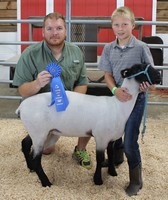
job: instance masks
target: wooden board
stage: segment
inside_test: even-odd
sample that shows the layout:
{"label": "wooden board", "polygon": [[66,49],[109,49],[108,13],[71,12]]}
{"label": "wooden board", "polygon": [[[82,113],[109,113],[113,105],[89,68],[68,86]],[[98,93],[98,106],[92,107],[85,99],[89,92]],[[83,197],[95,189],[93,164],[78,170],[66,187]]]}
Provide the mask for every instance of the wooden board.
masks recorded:
{"label": "wooden board", "polygon": [[[157,16],[156,20],[159,21],[168,21],[168,1],[158,1],[157,4]],[[156,32],[159,33],[163,33],[161,34],[165,33],[168,33],[168,26],[156,26]]]}
{"label": "wooden board", "polygon": [[[10,20],[17,19],[17,0],[1,0],[0,3],[0,20]],[[0,23],[0,32],[16,32],[17,30],[17,24],[15,23],[2,23],[4,22]]]}

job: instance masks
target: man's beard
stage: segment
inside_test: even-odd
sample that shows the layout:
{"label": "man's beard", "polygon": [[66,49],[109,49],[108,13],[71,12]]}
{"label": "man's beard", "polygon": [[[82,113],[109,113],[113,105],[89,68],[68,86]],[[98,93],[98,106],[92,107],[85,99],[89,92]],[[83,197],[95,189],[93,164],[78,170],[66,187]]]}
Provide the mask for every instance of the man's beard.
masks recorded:
{"label": "man's beard", "polygon": [[45,39],[46,43],[50,46],[54,47],[55,46],[62,46],[64,43],[64,39],[60,40],[61,39],[56,39],[54,42],[53,39],[49,40]]}

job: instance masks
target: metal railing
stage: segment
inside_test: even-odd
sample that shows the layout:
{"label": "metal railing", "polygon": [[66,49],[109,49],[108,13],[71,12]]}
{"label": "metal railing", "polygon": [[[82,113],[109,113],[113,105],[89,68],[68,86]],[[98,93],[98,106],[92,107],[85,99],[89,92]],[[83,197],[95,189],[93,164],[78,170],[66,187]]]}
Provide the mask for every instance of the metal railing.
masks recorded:
{"label": "metal railing", "polygon": [[[72,20],[70,16],[68,15],[66,18],[66,22],[69,26],[73,23],[90,24],[108,24],[112,22],[109,20]],[[43,20],[32,20],[28,19],[30,20],[0,20],[0,23],[27,23],[29,24],[42,23]],[[36,43],[39,41],[20,41],[8,42],[0,41],[0,45],[31,45]],[[72,42],[75,44],[79,46],[103,46],[107,43],[93,42]],[[168,25],[168,22],[161,22],[143,21],[136,21],[135,23],[138,25]],[[6,66],[11,67],[15,67],[17,61],[0,61],[0,65],[6,67]],[[99,64],[95,63],[86,63],[87,70],[94,71],[98,71],[97,66]],[[150,48],[168,48],[168,44],[148,44]],[[20,96],[0,96],[0,99],[17,99],[19,100],[23,98]],[[98,87],[96,86],[102,87],[106,87],[106,84],[104,83],[90,83],[88,84],[92,87]],[[148,102],[148,104],[153,104],[168,105],[168,102]],[[12,80],[0,80],[0,83],[7,84],[12,84]],[[155,66],[156,68],[160,70],[160,69],[167,70],[168,68],[168,66]],[[157,88],[166,89],[168,88],[168,86],[160,85],[158,85]],[[68,31],[67,40],[71,41],[70,40],[70,36],[71,34],[68,28]]]}

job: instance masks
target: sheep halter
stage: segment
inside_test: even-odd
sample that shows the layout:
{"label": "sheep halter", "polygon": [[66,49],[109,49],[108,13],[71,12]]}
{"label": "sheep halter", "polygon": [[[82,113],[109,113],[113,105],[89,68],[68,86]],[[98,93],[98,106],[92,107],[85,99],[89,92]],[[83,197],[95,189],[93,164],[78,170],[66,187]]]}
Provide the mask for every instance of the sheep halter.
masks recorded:
{"label": "sheep halter", "polygon": [[52,106],[55,102],[56,111],[58,112],[65,111],[69,103],[68,98],[67,98],[65,90],[60,77],[61,71],[61,70],[60,66],[56,63],[50,63],[46,68],[46,69],[52,76],[51,83],[50,81],[51,97],[51,102],[49,106],[49,107]]}
{"label": "sheep halter", "polygon": [[141,74],[145,74],[146,75],[148,80],[151,85],[152,85],[152,82],[150,78],[148,72],[148,68],[152,65],[148,64],[145,70],[132,75],[126,78],[129,78],[127,79],[135,77]]}

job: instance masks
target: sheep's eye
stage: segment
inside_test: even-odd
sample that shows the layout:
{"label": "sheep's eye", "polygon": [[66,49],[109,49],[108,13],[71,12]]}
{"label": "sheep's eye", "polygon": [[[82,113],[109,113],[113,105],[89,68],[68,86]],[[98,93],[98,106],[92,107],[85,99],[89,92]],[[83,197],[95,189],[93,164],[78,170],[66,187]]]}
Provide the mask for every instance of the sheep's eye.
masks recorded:
{"label": "sheep's eye", "polygon": [[128,71],[126,69],[123,74],[125,78],[125,76],[126,76]]}

